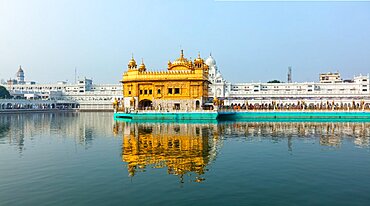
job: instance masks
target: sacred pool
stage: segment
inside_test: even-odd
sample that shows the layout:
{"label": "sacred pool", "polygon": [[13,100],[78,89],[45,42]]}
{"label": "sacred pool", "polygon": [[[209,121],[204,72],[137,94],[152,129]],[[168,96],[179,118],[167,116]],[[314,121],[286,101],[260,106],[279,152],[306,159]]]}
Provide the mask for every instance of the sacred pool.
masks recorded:
{"label": "sacred pool", "polygon": [[114,120],[112,113],[88,113],[62,112],[56,113],[22,114],[1,114],[0,122],[0,205],[187,205],[359,205],[367,205],[369,201],[370,185],[370,121],[351,119],[329,119],[273,120],[267,121],[262,119],[239,121],[132,121]]}

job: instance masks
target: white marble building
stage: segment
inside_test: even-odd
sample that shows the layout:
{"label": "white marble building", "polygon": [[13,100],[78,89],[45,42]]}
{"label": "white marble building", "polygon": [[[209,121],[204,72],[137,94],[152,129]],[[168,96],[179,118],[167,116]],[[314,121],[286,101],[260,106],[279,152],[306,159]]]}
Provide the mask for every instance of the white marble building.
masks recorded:
{"label": "white marble building", "polygon": [[249,102],[270,102],[273,100],[296,102],[298,100],[314,101],[341,100],[348,102],[352,102],[354,100],[370,100],[370,90],[369,75],[359,75],[350,80],[342,80],[339,72],[333,73],[324,73],[319,76],[319,82],[305,82],[299,83],[295,82],[291,83],[232,83],[225,81],[217,67],[215,59],[211,56],[209,56],[205,63],[210,67],[209,72],[210,84],[210,97],[216,97],[224,100],[225,105],[236,104],[242,104],[249,100]]}
{"label": "white marble building", "polygon": [[44,84],[37,84],[36,82],[24,80],[24,71],[22,70],[20,75],[21,67],[17,73],[17,80],[8,80],[4,87],[6,87],[12,96],[20,98],[32,99],[53,100],[63,100],[74,101],[78,103],[80,110],[113,110],[112,104],[115,98],[119,100],[123,98],[122,84],[119,83],[115,84],[94,84],[91,79],[84,78],[75,83],[68,83],[64,81],[60,81],[56,83]]}
{"label": "white marble building", "polygon": [[209,66],[209,80],[211,83],[209,87],[209,96],[212,97],[225,97],[225,93],[227,88],[227,84],[228,84],[222,76],[220,72],[217,67],[215,59],[213,58],[211,54],[210,55],[206,60],[205,63],[206,64]]}

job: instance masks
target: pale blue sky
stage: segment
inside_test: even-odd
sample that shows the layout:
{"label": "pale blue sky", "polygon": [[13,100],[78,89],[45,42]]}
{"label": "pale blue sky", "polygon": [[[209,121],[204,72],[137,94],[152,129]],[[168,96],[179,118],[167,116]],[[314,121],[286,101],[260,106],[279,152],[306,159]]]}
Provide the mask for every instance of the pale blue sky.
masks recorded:
{"label": "pale blue sky", "polygon": [[293,67],[293,81],[317,81],[319,72],[340,71],[344,78],[350,78],[354,75],[370,73],[370,2],[222,2],[210,0],[189,0],[185,1],[161,0],[134,1],[74,0],[0,0],[0,79],[14,78],[19,64],[25,69],[26,79],[41,82],[53,82],[60,80],[74,81],[74,70],[76,66],[79,76],[92,77],[95,82],[104,83],[118,83],[133,52],[137,62],[144,58],[147,68],[155,70],[166,69],[167,61],[176,59],[179,55],[180,45],[184,50],[185,56],[194,58],[199,51],[205,59],[211,51],[223,75],[228,81],[235,82],[267,81],[273,79],[279,79],[285,81],[288,65]]}

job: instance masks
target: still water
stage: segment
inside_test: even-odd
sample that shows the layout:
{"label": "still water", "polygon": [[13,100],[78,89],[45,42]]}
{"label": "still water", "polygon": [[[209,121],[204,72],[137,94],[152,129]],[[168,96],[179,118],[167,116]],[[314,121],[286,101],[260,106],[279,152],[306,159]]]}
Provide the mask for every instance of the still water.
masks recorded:
{"label": "still water", "polygon": [[0,115],[0,205],[370,205],[370,123],[360,122],[230,122],[216,123],[202,122],[189,124],[185,123],[146,123],[114,121],[111,113],[58,113],[54,114],[30,114]]}

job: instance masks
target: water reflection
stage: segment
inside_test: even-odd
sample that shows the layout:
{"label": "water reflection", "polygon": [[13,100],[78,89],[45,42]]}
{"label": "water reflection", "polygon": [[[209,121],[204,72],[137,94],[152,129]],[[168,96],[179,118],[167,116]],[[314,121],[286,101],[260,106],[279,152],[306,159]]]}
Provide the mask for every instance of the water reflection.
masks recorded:
{"label": "water reflection", "polygon": [[147,167],[156,168],[167,168],[167,173],[179,176],[182,183],[186,174],[196,174],[192,181],[200,182],[204,180],[203,174],[207,171],[207,167],[216,157],[224,141],[231,138],[235,138],[247,141],[259,141],[266,140],[274,142],[287,141],[287,151],[293,151],[294,140],[302,141],[309,140],[308,143],[317,142],[322,146],[340,147],[344,140],[348,140],[358,147],[369,147],[370,129],[370,123],[346,122],[225,122],[217,124],[196,124],[174,123],[153,123],[121,122],[117,121],[114,125],[113,130],[115,134],[123,133],[122,160],[127,163],[128,174],[134,177],[136,173],[145,171]]}
{"label": "water reflection", "polygon": [[224,128],[221,136],[238,137],[245,137],[250,140],[254,140],[262,138],[269,138],[276,141],[287,139],[288,141],[288,146],[291,150],[292,145],[291,141],[295,138],[318,138],[321,145],[339,147],[344,139],[351,141],[357,146],[362,147],[369,147],[370,143],[370,123],[366,122],[234,122],[236,123],[222,124],[221,128]]}
{"label": "water reflection", "polygon": [[[123,127],[123,136],[122,161],[127,162],[128,174],[133,177],[136,173],[145,171],[146,167],[150,165],[153,168],[167,168],[167,173],[179,176],[180,182],[184,182],[184,178],[189,177],[192,181],[201,182],[205,178],[201,176],[207,171],[206,167],[215,157],[217,153],[218,132],[217,124],[181,124],[177,123],[159,124],[144,124],[134,123],[116,122],[115,127],[115,131],[119,131],[119,127]],[[195,177],[191,177],[194,173]]]}
{"label": "water reflection", "polygon": [[225,141],[235,138],[239,141],[248,141],[257,142],[261,141],[280,142],[286,143],[288,151],[295,151],[294,145],[298,143],[316,143],[321,146],[339,148],[345,143],[349,143],[357,147],[370,148],[370,122],[230,122],[190,124],[186,123],[156,123],[118,122],[113,120],[112,113],[49,113],[0,115],[0,144],[8,144],[16,147],[21,155],[26,146],[37,142],[35,140],[41,137],[53,139],[71,139],[73,143],[80,145],[86,149],[90,148],[98,137],[111,137],[113,128],[113,134],[122,138],[122,161],[126,163],[129,176],[135,176],[138,172],[142,172],[149,168],[165,168],[169,174],[180,176],[180,181],[189,176],[190,180],[200,182],[204,180],[205,174],[221,149]]}
{"label": "water reflection", "polygon": [[74,138],[75,142],[88,148],[92,145],[94,138],[97,134],[110,135],[113,122],[111,113],[86,113],[64,112],[59,113],[47,113],[25,114],[0,114],[0,144],[8,143],[8,144],[17,146],[20,153],[24,150],[26,140],[32,142],[35,137],[43,136],[57,138]]}

